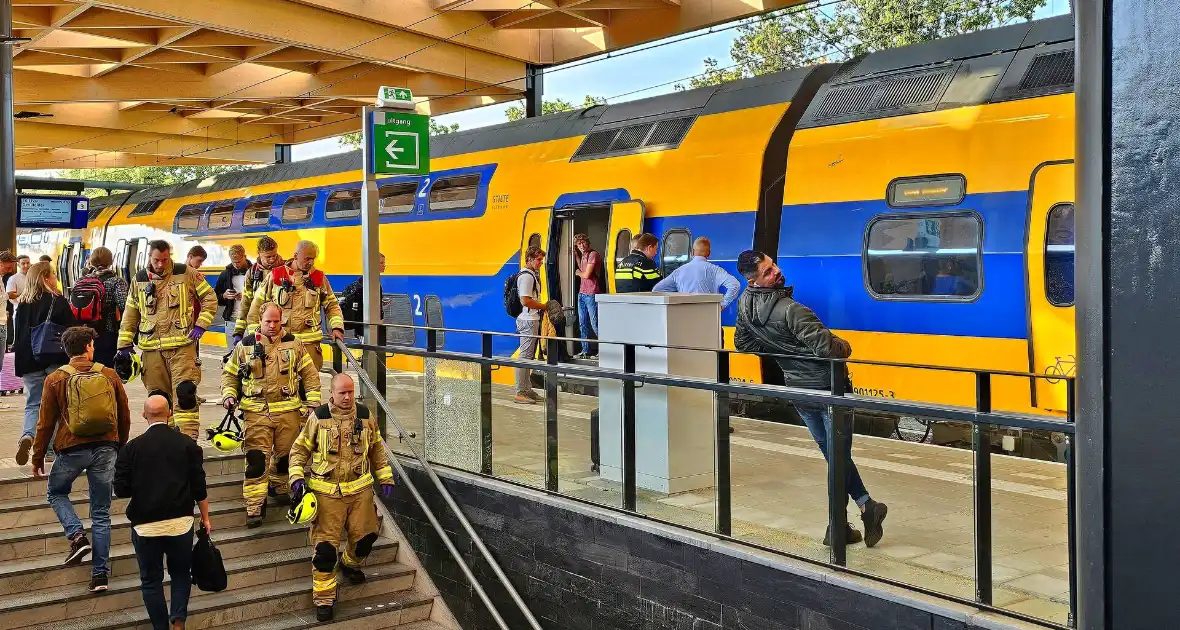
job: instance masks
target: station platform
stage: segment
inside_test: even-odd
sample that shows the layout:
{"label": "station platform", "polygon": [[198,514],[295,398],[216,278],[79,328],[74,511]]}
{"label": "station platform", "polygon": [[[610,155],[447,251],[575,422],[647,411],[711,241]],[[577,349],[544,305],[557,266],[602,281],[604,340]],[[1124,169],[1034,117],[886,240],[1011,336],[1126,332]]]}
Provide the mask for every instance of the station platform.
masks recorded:
{"label": "station platform", "polygon": [[[968,599],[973,598],[972,457],[966,450],[856,435],[852,454],[874,499],[889,504],[884,538],[873,550],[859,544],[848,546],[848,567],[886,579]],[[1068,614],[1068,569],[1065,467],[1056,463],[997,455],[993,457],[994,604],[998,607],[1064,625]],[[826,562],[829,552],[822,544],[827,517],[825,461],[805,428],[734,417],[732,437],[733,537],[806,558]],[[510,387],[493,385],[493,474],[498,478],[543,489],[545,405],[523,406],[514,402]],[[620,485],[599,479],[590,462],[590,412],[598,405],[593,397],[561,392],[558,403],[560,493],[616,508],[623,502]],[[668,496],[642,490],[638,494],[638,512],[671,523],[712,531],[715,499],[711,489]],[[387,400],[417,444],[424,442],[422,373],[390,372]],[[204,346],[200,395],[207,399],[201,410],[203,429],[216,424],[225,412],[219,407],[221,348]],[[0,469],[11,468],[23,415],[24,395],[0,396]],[[146,393],[140,382],[127,386],[132,409],[132,436],[146,427],[139,415]],[[858,515],[850,508],[848,521],[863,532]],[[324,399],[329,395],[327,375],[322,379]],[[394,452],[405,448],[390,440]]]}

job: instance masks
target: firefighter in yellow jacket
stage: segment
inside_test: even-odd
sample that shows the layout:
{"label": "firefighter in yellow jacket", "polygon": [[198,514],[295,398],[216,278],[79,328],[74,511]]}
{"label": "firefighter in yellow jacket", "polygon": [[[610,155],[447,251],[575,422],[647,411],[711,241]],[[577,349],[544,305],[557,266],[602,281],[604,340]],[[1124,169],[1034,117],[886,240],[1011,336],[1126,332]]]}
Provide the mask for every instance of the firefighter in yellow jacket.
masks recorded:
{"label": "firefighter in yellow jacket", "polygon": [[118,340],[117,363],[128,359],[136,342],[142,351],[143,382],[148,391],[159,389],[171,393],[175,404],[174,422],[180,431],[196,440],[200,429],[197,388],[201,380],[195,343],[212,323],[217,306],[216,296],[201,274],[184,264],[173,263],[170,244],[162,239],[149,242],[149,267],[138,272],[130,285]]}
{"label": "firefighter in yellow jacket", "polygon": [[[341,573],[353,584],[362,583],[365,577],[359,566],[369,554],[378,537],[376,508],[374,501],[373,483],[380,484],[383,497],[389,497],[393,489],[393,475],[376,422],[366,408],[354,401],[354,382],[348,374],[338,374],[333,378],[329,404],[320,406],[308,421],[291,449],[289,473],[291,479],[292,499],[298,506],[306,492],[314,493],[318,506],[311,530],[311,541],[313,545],[313,599],[319,621],[330,621],[336,596],[336,571],[338,558]],[[346,542],[343,552],[338,554],[337,547]]]}
{"label": "firefighter in yellow jacket", "polygon": [[343,339],[344,320],[341,308],[324,273],[313,266],[318,253],[317,246],[309,241],[300,241],[296,247],[294,258],[287,264],[276,267],[264,277],[261,285],[255,293],[247,319],[246,333],[256,331],[260,317],[261,303],[273,302],[283,310],[283,327],[305,345],[318,370],[322,367],[323,361],[321,342],[323,338],[321,311],[327,319],[327,325],[335,339]]}
{"label": "firefighter in yellow jacket", "polygon": [[308,415],[321,401],[319,374],[300,342],[281,329],[281,311],[276,305],[266,304],[261,309],[263,314],[259,331],[248,336],[233,348],[225,365],[222,377],[222,403],[227,409],[240,408],[244,415],[244,438],[242,446],[246,459],[243,488],[246,510],[247,528],[259,527],[263,523],[268,492],[281,505],[288,501],[287,481],[290,450]]}
{"label": "firefighter in yellow jacket", "polygon": [[264,236],[259,239],[257,246],[257,259],[245,275],[241,297],[241,306],[238,317],[234,325],[232,345],[236,345],[244,336],[247,325],[247,318],[257,292],[264,278],[272,272],[275,268],[283,265],[284,261],[278,250],[278,243],[271,236]]}

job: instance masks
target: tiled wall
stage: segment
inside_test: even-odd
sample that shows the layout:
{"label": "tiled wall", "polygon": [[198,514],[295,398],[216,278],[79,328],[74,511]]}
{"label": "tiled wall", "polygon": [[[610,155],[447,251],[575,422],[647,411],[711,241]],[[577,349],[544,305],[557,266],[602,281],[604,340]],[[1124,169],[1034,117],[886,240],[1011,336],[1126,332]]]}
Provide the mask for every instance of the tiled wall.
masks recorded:
{"label": "tiled wall", "polygon": [[[591,630],[796,630],[964,630],[968,625],[890,601],[646,531],[627,527],[579,506],[573,510],[532,499],[517,491],[497,492],[478,479],[459,479],[443,474],[443,480],[534,615],[546,629]],[[400,483],[394,496],[385,502],[464,630],[481,630],[498,628],[404,485]],[[479,555],[420,469],[407,469],[467,561]],[[529,628],[486,564],[476,559],[475,572],[512,630]]]}

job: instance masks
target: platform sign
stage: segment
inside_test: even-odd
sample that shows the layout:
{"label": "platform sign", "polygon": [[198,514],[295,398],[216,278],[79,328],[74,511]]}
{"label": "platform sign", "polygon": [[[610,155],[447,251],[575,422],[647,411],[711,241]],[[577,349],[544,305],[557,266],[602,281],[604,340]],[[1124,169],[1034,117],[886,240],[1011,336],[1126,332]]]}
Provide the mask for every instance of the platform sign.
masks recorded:
{"label": "platform sign", "polygon": [[17,207],[16,211],[17,227],[24,228],[44,228],[83,229],[88,225],[89,198],[84,197],[52,195],[17,195]]}
{"label": "platform sign", "polygon": [[372,172],[376,174],[393,174],[416,175],[429,173],[429,116],[411,113],[388,111],[377,111],[372,114],[371,138],[372,142]]}

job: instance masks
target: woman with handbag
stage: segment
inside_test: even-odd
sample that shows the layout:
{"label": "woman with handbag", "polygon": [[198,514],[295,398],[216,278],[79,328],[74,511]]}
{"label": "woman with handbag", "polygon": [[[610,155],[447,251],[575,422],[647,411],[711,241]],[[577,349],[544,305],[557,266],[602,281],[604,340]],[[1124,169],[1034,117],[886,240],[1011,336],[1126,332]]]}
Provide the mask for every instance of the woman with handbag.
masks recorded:
{"label": "woman with handbag", "polygon": [[68,302],[61,292],[50,262],[40,262],[31,266],[27,274],[25,289],[19,297],[15,320],[16,332],[13,351],[15,359],[15,374],[22,379],[26,394],[23,431],[17,447],[16,462],[21,466],[27,465],[41,406],[43,384],[46,376],[69,361],[60,342],[61,333],[76,323]]}

